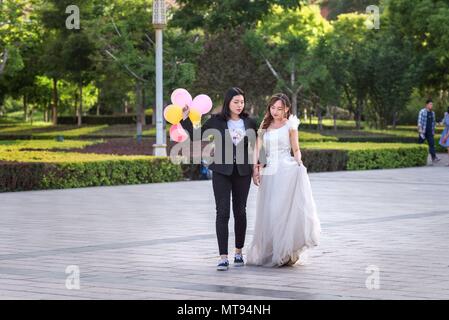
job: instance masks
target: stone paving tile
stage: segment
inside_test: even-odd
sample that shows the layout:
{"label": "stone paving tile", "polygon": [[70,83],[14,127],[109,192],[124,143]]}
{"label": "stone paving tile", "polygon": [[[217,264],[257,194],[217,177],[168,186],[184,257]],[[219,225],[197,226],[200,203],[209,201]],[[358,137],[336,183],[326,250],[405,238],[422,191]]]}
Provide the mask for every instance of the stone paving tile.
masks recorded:
{"label": "stone paving tile", "polygon": [[[311,251],[306,265],[283,268],[265,268],[249,266],[231,269],[221,274],[215,270],[217,255],[214,221],[215,209],[210,181],[182,182],[175,183],[12,193],[0,194],[0,299],[232,299],[236,300],[287,299],[449,299],[449,210],[440,197],[439,190],[449,189],[449,168],[439,165],[417,168],[348,172],[314,173],[310,177],[323,229],[320,246]],[[248,244],[252,240],[257,188],[252,185],[248,202]],[[67,290],[67,266],[78,266],[80,273],[80,289]],[[367,288],[367,278],[377,273],[380,287]],[[233,223],[231,218],[229,246],[231,251],[233,242]]]}

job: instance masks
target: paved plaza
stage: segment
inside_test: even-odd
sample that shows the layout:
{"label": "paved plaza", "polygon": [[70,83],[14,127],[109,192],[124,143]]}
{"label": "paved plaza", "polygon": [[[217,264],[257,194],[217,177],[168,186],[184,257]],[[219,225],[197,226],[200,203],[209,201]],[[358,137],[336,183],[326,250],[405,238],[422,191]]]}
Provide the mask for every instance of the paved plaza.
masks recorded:
{"label": "paved plaza", "polygon": [[[449,186],[449,168],[442,165],[449,160],[444,156],[443,162],[437,166],[401,169],[348,172],[312,173],[310,177],[323,231],[320,246],[310,252],[308,264],[274,269],[249,266],[232,268],[227,272],[216,272],[217,250],[215,231],[215,210],[211,181],[205,181],[11,193],[0,194],[0,299],[300,299],[449,299],[449,211],[447,197]],[[248,244],[252,238],[257,188],[253,184],[248,201]],[[229,244],[232,251],[234,238],[232,231]]]}

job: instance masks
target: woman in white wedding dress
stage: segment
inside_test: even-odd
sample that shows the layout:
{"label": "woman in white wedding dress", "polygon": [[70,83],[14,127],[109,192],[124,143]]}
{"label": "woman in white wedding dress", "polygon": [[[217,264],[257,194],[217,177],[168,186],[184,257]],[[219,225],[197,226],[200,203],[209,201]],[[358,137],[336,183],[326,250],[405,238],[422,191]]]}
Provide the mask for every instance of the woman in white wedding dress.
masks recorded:
{"label": "woman in white wedding dress", "polygon": [[[298,262],[302,262],[305,250],[318,245],[321,229],[307,171],[302,162],[298,139],[298,133],[299,119],[291,114],[291,105],[288,97],[284,94],[277,94],[270,99],[265,117],[261,125],[259,136],[255,151],[253,181],[259,187],[257,196],[256,217],[253,240],[247,252],[248,264],[270,267],[289,265],[293,265]],[[259,155],[265,156],[267,162],[264,167],[259,164]]]}

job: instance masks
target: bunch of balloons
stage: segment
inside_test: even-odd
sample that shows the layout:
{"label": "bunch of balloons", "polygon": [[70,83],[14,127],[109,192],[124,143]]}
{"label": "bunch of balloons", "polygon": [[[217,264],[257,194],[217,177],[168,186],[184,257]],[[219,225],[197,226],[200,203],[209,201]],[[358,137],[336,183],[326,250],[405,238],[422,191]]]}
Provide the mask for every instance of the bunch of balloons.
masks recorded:
{"label": "bunch of balloons", "polygon": [[189,92],[185,89],[179,88],[174,91],[171,96],[171,100],[172,104],[166,107],[164,111],[164,117],[166,121],[172,124],[170,131],[170,139],[178,143],[185,141],[188,137],[188,135],[180,123],[183,118],[183,107],[188,106],[190,110],[189,117],[194,127],[198,127],[201,122],[201,117],[212,109],[213,104],[211,98],[204,94],[198,95],[193,99]]}

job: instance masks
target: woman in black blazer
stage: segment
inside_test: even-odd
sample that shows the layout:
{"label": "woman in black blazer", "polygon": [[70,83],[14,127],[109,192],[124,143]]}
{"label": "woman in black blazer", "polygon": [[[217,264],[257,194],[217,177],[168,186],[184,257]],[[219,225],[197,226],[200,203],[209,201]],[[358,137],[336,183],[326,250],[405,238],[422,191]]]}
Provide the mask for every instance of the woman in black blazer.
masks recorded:
{"label": "woman in black blazer", "polygon": [[235,253],[234,262],[235,266],[244,266],[242,251],[244,245],[247,225],[246,212],[246,206],[253,172],[251,155],[256,141],[257,127],[256,121],[248,116],[245,110],[245,95],[241,89],[235,87],[228,90],[225,96],[223,107],[220,113],[214,114],[200,127],[201,133],[194,131],[193,125],[188,116],[188,107],[184,108],[184,120],[180,123],[189,134],[191,138],[202,137],[204,132],[209,129],[214,129],[216,133],[220,135],[220,139],[215,139],[214,160],[209,166],[213,173],[212,182],[216,206],[216,229],[219,251],[221,258],[216,269],[222,271],[227,270],[229,266],[228,255],[228,239],[229,235],[228,226],[230,215],[230,202],[232,193],[232,205],[235,223]]}

